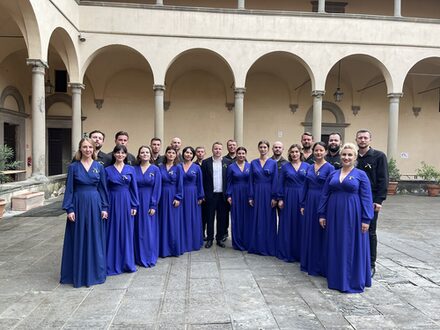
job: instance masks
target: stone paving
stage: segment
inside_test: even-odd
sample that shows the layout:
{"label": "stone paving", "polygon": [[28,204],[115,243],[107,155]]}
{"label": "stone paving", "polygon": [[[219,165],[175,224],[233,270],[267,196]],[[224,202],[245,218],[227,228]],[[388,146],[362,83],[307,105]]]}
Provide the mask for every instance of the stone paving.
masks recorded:
{"label": "stone paving", "polygon": [[204,329],[208,330],[239,329],[375,329],[382,328],[405,329],[440,329],[440,198],[397,196],[389,199],[384,206],[379,225],[379,259],[373,285],[362,294],[342,294],[327,288],[325,278],[308,276],[300,271],[298,264],[288,264],[271,257],[263,257],[235,251],[228,244],[226,249],[217,248],[205,249],[176,258],[160,259],[156,267],[149,269],[141,268],[135,273],[109,277],[104,284],[88,288],[75,289],[58,283],[61,253],[65,222],[65,216],[14,216],[0,221],[0,329],[39,329],[46,328],[79,329]]}

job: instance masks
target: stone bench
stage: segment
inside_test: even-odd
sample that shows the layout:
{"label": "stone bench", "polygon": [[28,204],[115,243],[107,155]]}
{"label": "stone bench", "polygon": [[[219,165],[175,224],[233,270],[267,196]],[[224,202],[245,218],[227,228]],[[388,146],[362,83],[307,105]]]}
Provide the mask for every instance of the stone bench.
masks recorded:
{"label": "stone bench", "polygon": [[17,211],[26,211],[34,208],[40,206],[42,206],[44,201],[44,192],[27,192],[14,196],[13,195],[11,199],[12,205],[12,210]]}

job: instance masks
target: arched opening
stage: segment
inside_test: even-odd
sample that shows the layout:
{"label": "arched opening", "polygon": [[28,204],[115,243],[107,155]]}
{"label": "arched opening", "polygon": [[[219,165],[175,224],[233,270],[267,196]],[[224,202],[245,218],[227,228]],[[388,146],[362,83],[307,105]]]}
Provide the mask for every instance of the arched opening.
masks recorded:
{"label": "arched opening", "polygon": [[154,122],[153,74],[150,66],[145,57],[136,50],[127,46],[119,45],[109,45],[95,51],[85,62],[85,71],[84,80],[86,87],[82,94],[83,114],[86,118],[83,123],[83,133],[85,134],[95,129],[99,129],[105,133],[107,138],[103,147],[104,153],[112,150],[114,146],[112,138],[116,132],[123,130],[129,133],[130,141],[128,146],[130,153],[135,153],[139,145],[146,144],[153,132]]}
{"label": "arched opening", "polygon": [[254,146],[263,138],[270,140],[268,141],[280,140],[286,145],[299,141],[302,130],[301,120],[305,115],[311,101],[311,78],[303,60],[294,54],[279,51],[267,54],[259,58],[250,68],[246,77],[245,112],[244,124],[246,144]]}
{"label": "arched opening", "polygon": [[167,143],[170,138],[177,135],[182,138],[183,144],[196,146],[201,144],[208,148],[216,140],[225,141],[234,137],[234,121],[233,117],[234,99],[234,77],[229,65],[222,56],[208,49],[192,49],[179,54],[170,65],[166,73],[165,108],[165,138]]}

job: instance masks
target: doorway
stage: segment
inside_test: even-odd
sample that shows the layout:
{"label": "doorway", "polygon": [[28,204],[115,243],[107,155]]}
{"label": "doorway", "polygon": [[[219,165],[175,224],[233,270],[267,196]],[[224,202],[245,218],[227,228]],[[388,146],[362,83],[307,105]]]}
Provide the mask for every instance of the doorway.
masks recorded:
{"label": "doorway", "polygon": [[48,128],[48,174],[49,176],[67,173],[67,166],[71,163],[72,159],[71,154],[71,128]]}

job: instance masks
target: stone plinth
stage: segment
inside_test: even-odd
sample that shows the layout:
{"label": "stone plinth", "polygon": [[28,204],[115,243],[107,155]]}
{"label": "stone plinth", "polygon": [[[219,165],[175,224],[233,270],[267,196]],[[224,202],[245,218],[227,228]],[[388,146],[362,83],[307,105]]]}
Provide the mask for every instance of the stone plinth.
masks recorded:
{"label": "stone plinth", "polygon": [[44,201],[44,192],[28,192],[18,195],[14,196],[11,198],[12,202],[12,210],[17,211],[26,211],[39,206],[42,206]]}

